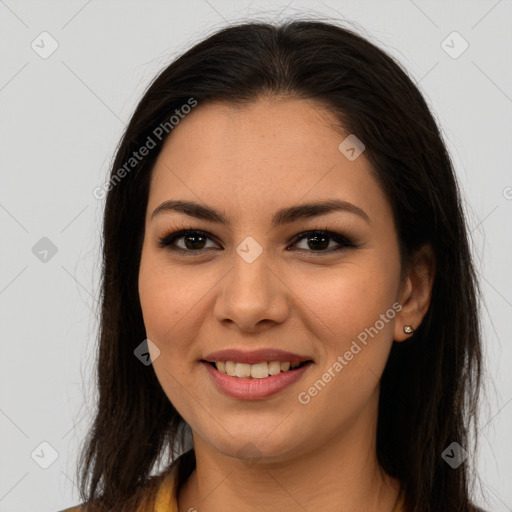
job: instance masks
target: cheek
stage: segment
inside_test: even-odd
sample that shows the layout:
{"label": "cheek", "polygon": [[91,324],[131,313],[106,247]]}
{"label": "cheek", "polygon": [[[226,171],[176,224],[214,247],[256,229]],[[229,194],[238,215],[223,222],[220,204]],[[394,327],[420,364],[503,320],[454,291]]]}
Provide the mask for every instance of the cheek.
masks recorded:
{"label": "cheek", "polygon": [[[397,272],[392,268],[382,268],[377,262],[361,261],[356,264],[348,264],[328,272],[303,275],[301,279],[302,285],[296,290],[301,300],[310,312],[310,319],[316,323],[317,329],[323,332],[322,338],[326,341],[344,343],[354,338],[366,328],[374,325],[377,320],[391,308],[395,300]],[[386,323],[382,330],[387,332],[393,329],[391,323]]]}
{"label": "cheek", "polygon": [[318,373],[306,382],[301,390],[303,400],[311,400],[311,407],[326,418],[324,427],[335,431],[341,423],[348,421],[360,412],[362,407],[376,391],[392,345],[395,311],[393,307],[395,287],[393,272],[383,274],[379,266],[353,264],[319,281],[313,279],[304,285],[302,298],[310,311],[309,318],[315,325],[310,327],[321,342],[322,354]]}
{"label": "cheek", "polygon": [[198,304],[205,292],[204,287],[200,287],[196,280],[192,279],[175,267],[170,266],[168,262],[162,262],[160,258],[143,252],[139,275],[139,296],[147,338],[157,345],[160,352],[158,357],[153,360],[153,369],[165,393],[181,415],[189,417],[194,411],[189,402],[187,394],[183,392],[184,388],[190,388],[190,361],[198,357],[187,333],[192,333],[200,323],[195,321],[198,315]]}
{"label": "cheek", "polygon": [[158,256],[147,254],[143,252],[139,275],[139,295],[146,331],[149,338],[153,337],[160,344],[167,345],[169,340],[175,332],[183,328],[184,322],[194,318],[194,308],[200,301],[205,289],[204,284],[198,283],[197,279],[190,279],[186,273],[164,261]]}

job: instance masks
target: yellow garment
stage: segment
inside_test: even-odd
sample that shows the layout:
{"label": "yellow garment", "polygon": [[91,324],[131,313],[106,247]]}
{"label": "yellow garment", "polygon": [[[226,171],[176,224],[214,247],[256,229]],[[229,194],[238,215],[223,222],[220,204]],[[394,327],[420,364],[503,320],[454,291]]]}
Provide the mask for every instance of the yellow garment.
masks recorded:
{"label": "yellow garment", "polygon": [[395,507],[392,512],[406,512],[405,507],[405,493],[401,490]]}
{"label": "yellow garment", "polygon": [[173,491],[176,484],[178,464],[174,465],[172,470],[163,481],[159,489],[157,494],[154,512],[178,512],[178,506],[175,495],[173,498],[172,495]]}

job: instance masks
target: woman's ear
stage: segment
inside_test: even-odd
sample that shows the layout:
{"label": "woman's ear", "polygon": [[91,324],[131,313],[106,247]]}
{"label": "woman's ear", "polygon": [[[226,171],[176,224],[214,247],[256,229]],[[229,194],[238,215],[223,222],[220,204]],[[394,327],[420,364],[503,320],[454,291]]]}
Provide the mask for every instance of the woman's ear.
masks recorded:
{"label": "woman's ear", "polygon": [[411,326],[415,331],[419,327],[429,307],[432,294],[432,290],[436,268],[436,262],[434,254],[430,244],[426,244],[416,251],[411,259],[409,267],[403,280],[400,289],[398,300],[402,307],[396,318],[394,337],[395,341],[400,342],[409,338],[413,334],[404,332],[404,326]]}

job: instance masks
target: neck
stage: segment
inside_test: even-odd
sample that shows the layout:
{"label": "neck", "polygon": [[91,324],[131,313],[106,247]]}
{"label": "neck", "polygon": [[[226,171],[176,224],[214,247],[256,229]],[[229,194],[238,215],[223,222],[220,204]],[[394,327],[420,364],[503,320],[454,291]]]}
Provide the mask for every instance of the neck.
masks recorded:
{"label": "neck", "polygon": [[194,433],[194,446],[196,458],[196,468],[180,491],[178,498],[179,512],[192,510],[214,512],[225,511],[227,502],[230,510],[243,510],[249,512],[275,512],[284,510],[321,510],[325,512],[393,512],[400,488],[399,482],[385,474],[378,464],[376,456],[376,429],[368,428],[376,423],[368,420],[368,412],[364,411],[349,428],[320,444],[309,443],[309,449],[301,447],[296,457],[284,457],[277,460],[263,457],[254,464],[249,464],[236,458],[222,454]]}

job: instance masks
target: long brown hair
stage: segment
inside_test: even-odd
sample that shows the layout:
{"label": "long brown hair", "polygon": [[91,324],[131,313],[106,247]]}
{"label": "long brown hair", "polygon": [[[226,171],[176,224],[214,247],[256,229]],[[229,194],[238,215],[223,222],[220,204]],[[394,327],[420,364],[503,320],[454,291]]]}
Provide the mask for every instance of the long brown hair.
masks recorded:
{"label": "long brown hair", "polygon": [[[151,172],[161,148],[172,129],[155,137],[155,130],[192,99],[200,105],[212,101],[248,103],[263,95],[278,95],[301,99],[312,99],[328,109],[346,131],[356,135],[366,146],[365,153],[393,209],[404,269],[418,248],[429,242],[436,256],[436,271],[430,307],[420,327],[407,343],[394,343],[381,382],[377,443],[378,460],[385,472],[401,480],[411,511],[473,511],[470,499],[470,459],[455,469],[444,461],[441,454],[453,441],[475,454],[477,430],[469,447],[472,427],[476,427],[478,399],[482,369],[477,280],[469,248],[467,228],[453,166],[435,121],[416,85],[394,59],[358,34],[332,23],[317,21],[289,21],[278,25],[248,22],[222,29],[190,49],[161,72],[150,85],[138,105],[119,144],[111,172],[105,208],[103,230],[102,306],[97,369],[99,396],[95,418],[80,458],[80,493],[91,510],[135,510],[146,498],[150,504],[156,487],[166,473],[151,475],[157,463],[170,464],[183,449],[183,420],[161,388],[151,365],[143,365],[133,352],[146,337],[138,294],[138,276]],[[189,451],[179,468],[179,484],[187,480],[195,465],[194,451]],[[128,172],[126,166],[135,151],[147,144],[149,136],[156,146]]]}

